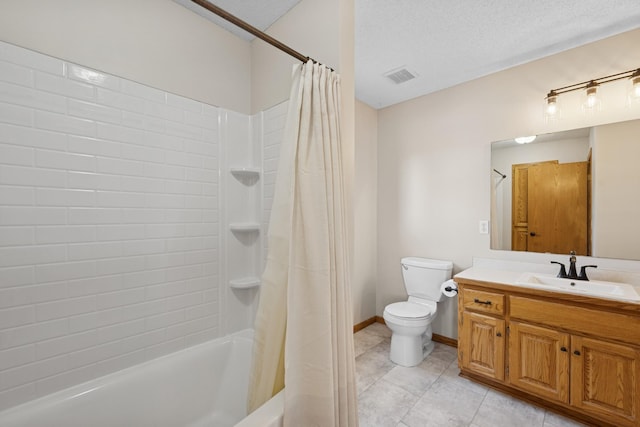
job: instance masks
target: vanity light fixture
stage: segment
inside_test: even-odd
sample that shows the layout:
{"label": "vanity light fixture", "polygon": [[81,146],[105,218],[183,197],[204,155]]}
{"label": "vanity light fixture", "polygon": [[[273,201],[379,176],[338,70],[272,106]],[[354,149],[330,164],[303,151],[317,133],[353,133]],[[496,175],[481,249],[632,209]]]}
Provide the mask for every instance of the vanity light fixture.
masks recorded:
{"label": "vanity light fixture", "polygon": [[629,79],[631,86],[628,96],[628,103],[640,102],[640,68],[578,83],[551,90],[545,98],[545,117],[549,120],[558,118],[560,111],[558,100],[559,95],[579,90],[584,90],[584,100],[582,103],[582,110],[585,112],[591,112],[601,110],[601,103],[599,91],[599,87],[603,84],[623,79]]}
{"label": "vanity light fixture", "polygon": [[516,143],[521,144],[526,144],[531,142],[535,140],[536,139],[536,135],[531,135],[533,136],[527,136],[517,137],[514,139]]}

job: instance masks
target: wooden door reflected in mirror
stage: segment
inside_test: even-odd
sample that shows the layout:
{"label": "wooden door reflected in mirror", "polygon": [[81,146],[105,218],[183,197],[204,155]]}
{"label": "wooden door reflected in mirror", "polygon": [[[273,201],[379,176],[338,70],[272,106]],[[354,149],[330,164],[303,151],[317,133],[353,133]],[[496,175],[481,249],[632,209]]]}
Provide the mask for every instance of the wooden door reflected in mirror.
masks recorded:
{"label": "wooden door reflected in mirror", "polygon": [[564,254],[574,251],[579,255],[589,255],[588,232],[588,180],[589,162],[559,163],[556,159],[550,161],[512,165],[512,250]]}

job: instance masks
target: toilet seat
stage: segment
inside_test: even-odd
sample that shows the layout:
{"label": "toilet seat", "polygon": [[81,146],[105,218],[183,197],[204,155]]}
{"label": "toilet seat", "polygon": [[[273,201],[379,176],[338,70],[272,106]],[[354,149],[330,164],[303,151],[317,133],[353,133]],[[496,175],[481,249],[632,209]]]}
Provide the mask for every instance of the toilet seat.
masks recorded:
{"label": "toilet seat", "polygon": [[407,301],[402,302],[398,302],[390,304],[385,307],[385,312],[390,316],[404,320],[413,320],[417,321],[422,320],[429,320],[436,311],[437,307],[435,302],[429,302],[425,304]]}

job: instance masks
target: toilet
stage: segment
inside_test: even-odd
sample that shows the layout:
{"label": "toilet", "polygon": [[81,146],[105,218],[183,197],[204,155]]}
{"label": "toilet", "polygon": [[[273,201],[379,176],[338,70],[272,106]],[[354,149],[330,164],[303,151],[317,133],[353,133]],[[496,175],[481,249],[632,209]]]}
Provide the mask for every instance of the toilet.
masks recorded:
{"label": "toilet", "polygon": [[391,361],[399,365],[409,367],[417,365],[434,349],[431,324],[437,313],[437,304],[442,298],[441,284],[451,278],[452,268],[452,262],[448,261],[411,257],[406,257],[401,259],[403,281],[408,294],[408,301],[392,303],[386,306],[383,315],[386,324],[392,332],[390,356]]}

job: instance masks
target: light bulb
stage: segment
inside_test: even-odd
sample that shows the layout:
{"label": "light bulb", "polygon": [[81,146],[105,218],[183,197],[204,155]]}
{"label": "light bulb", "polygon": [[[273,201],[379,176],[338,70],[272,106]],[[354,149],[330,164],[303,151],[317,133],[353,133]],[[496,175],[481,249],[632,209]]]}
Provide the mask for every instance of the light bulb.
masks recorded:
{"label": "light bulb", "polygon": [[546,121],[550,121],[559,119],[560,113],[560,106],[558,102],[558,96],[556,92],[552,90],[547,95],[545,99],[544,108],[544,116]]}
{"label": "light bulb", "polygon": [[531,135],[533,136],[527,136],[517,137],[514,139],[516,143],[521,144],[526,144],[531,142],[535,140],[536,139],[536,135]]}
{"label": "light bulb", "polygon": [[639,76],[632,79],[632,86],[631,95],[633,98],[640,99],[640,76]]}
{"label": "light bulb", "polygon": [[598,83],[592,80],[587,84],[585,88],[585,92],[586,98],[582,104],[582,108],[583,112],[593,112],[601,110],[601,102],[599,98],[597,93]]}

